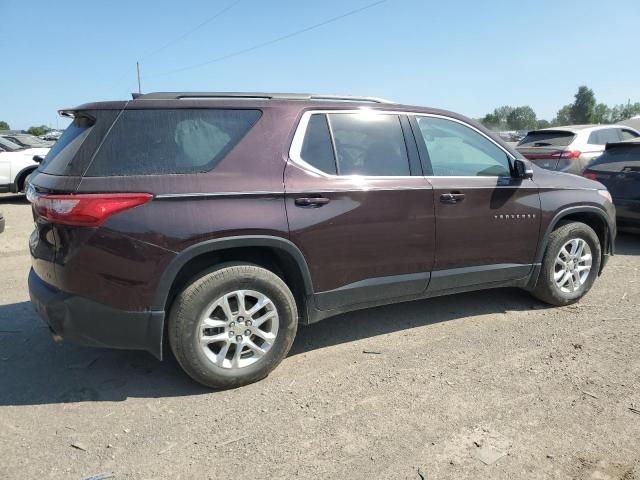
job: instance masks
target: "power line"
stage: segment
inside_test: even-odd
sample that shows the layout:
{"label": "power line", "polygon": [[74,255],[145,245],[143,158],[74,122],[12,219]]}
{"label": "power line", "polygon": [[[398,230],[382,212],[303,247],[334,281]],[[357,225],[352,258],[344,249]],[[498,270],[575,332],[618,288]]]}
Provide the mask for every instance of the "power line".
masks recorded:
{"label": "power line", "polygon": [[225,60],[246,53],[256,50],[293,37],[307,32],[356,14],[386,2],[387,0],[379,0],[359,8],[355,9],[313,25],[256,45],[204,62],[183,67],[158,74],[149,76],[154,77],[167,75],[200,67]]}
{"label": "power line", "polygon": [[175,43],[185,38],[194,32],[221,16],[243,0],[236,0],[217,12],[212,16],[199,24],[195,27],[191,29],[179,36],[171,40],[165,44],[158,48],[150,52],[143,54],[137,61],[141,61],[146,58],[150,57],[156,54],[170,46]]}

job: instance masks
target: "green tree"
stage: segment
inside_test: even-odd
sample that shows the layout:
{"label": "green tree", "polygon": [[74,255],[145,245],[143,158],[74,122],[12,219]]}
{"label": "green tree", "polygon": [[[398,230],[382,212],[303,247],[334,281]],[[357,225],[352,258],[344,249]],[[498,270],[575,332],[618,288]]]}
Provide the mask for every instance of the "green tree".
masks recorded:
{"label": "green tree", "polygon": [[583,124],[592,123],[594,120],[594,114],[596,103],[594,92],[586,86],[580,86],[575,96],[575,100],[571,107],[571,120],[573,124]]}
{"label": "green tree", "polygon": [[4,121],[0,121],[0,130],[10,130],[10,127],[8,123]]}
{"label": "green tree", "polygon": [[538,120],[537,121],[536,128],[538,129],[542,129],[547,128],[551,126],[551,124],[549,121],[542,119]]}
{"label": "green tree", "polygon": [[503,129],[507,128],[507,119],[508,115],[513,111],[513,107],[509,106],[501,106],[501,107],[494,109],[493,113],[486,114],[481,121],[486,127],[490,128],[499,129]]}
{"label": "green tree", "polygon": [[592,121],[594,123],[602,124],[611,123],[611,110],[605,103],[600,103],[595,106]]}
{"label": "green tree", "polygon": [[557,113],[555,118],[551,121],[552,126],[568,125],[572,123],[571,114],[572,105],[569,104],[562,107]]}
{"label": "green tree", "polygon": [[611,122],[613,123],[628,119],[632,117],[640,114],[640,102],[632,103],[628,100],[627,104],[623,104],[617,105],[611,108]]}
{"label": "green tree", "polygon": [[45,125],[38,126],[40,127],[33,126],[28,129],[27,132],[28,133],[32,135],[39,136],[43,135],[49,131],[50,129]]}
{"label": "green tree", "polygon": [[511,130],[518,130],[535,129],[537,125],[537,119],[534,110],[529,106],[520,106],[511,110],[507,116],[507,124]]}

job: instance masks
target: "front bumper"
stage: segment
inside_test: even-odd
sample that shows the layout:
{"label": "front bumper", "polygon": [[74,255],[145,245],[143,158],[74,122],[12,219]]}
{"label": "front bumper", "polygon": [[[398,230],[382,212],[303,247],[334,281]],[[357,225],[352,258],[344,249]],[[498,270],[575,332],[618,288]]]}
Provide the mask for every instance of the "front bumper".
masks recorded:
{"label": "front bumper", "polygon": [[56,339],[63,338],[73,343],[85,346],[147,351],[162,360],[162,342],[165,311],[128,312],[112,308],[85,298],[58,290],[42,280],[32,269],[29,274],[28,282],[31,301],[36,311],[47,323]]}

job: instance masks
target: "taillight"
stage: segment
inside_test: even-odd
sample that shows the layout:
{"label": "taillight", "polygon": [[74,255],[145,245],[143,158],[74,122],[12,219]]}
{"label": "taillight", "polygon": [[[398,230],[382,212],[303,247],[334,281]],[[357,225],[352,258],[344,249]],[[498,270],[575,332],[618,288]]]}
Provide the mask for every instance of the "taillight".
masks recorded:
{"label": "taillight", "polygon": [[32,202],[36,212],[45,219],[55,223],[78,226],[95,227],[99,226],[110,216],[119,212],[139,206],[148,202],[154,197],[150,194],[146,193],[115,193],[109,194],[45,195],[36,195]]}
{"label": "taillight", "polygon": [[576,159],[580,157],[581,153],[580,151],[564,151],[560,152],[559,158],[564,159]]}
{"label": "taillight", "polygon": [[528,159],[534,160],[555,159],[576,159],[580,157],[581,153],[580,151],[555,151],[551,152],[538,154],[525,154],[524,156]]}
{"label": "taillight", "polygon": [[583,175],[586,179],[587,178],[591,180],[598,180],[598,175],[592,172],[583,172],[582,176]]}

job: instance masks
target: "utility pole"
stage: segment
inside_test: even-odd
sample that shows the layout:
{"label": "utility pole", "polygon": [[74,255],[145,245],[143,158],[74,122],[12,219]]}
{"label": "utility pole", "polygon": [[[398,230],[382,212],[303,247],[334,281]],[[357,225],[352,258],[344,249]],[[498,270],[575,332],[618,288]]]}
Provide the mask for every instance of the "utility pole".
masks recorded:
{"label": "utility pole", "polygon": [[140,66],[138,60],[136,63],[137,71],[138,89],[138,93],[141,94],[141,85],[140,70]]}

